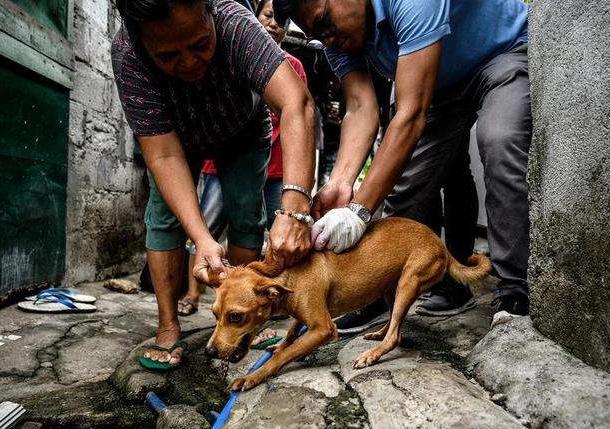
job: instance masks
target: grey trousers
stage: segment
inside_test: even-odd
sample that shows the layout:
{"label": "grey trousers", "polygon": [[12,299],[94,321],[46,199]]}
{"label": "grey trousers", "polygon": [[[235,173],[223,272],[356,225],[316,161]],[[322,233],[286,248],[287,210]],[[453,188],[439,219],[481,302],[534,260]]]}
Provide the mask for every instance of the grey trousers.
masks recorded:
{"label": "grey trousers", "polygon": [[[529,252],[529,215],[526,176],[532,125],[527,53],[527,45],[522,45],[489,60],[465,85],[437,92],[428,113],[426,129],[403,173],[385,202],[384,216],[408,217],[428,225],[436,231],[440,231],[438,197],[441,188],[451,186],[452,204],[472,204],[472,187],[466,176],[462,187],[460,176],[453,173],[456,165],[462,165],[467,147],[464,140],[473,124],[477,121],[476,134],[478,146],[484,168],[486,195],[485,203],[488,221],[488,239],[493,269],[501,280],[497,294],[516,293],[528,293],[526,277]],[[464,192],[460,198],[460,188]]]}

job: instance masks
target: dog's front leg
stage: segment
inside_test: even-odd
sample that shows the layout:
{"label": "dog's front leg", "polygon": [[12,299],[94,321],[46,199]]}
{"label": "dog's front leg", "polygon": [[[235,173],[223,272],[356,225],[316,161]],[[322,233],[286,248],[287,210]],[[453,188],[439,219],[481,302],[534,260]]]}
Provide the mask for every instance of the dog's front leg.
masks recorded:
{"label": "dog's front leg", "polygon": [[295,320],[290,327],[283,341],[277,345],[268,347],[267,350],[273,350],[274,353],[278,353],[285,349],[289,346],[294,343],[294,341],[299,337],[299,332],[304,325],[299,321]]}
{"label": "dog's front leg", "polygon": [[259,369],[251,374],[235,379],[230,387],[230,391],[239,390],[248,390],[258,385],[263,382],[269,377],[274,375],[283,367],[289,363],[307,355],[320,346],[336,338],[336,329],[331,320],[329,325],[312,327],[293,343],[275,353],[269,361]]}

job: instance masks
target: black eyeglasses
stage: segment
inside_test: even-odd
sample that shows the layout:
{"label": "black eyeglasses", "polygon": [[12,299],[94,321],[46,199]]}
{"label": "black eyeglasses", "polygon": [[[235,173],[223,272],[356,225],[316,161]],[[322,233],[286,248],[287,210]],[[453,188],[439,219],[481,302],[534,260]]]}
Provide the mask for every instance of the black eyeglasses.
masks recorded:
{"label": "black eyeglasses", "polygon": [[308,35],[308,41],[316,39],[322,42],[326,39],[332,37],[336,34],[337,30],[335,25],[331,21],[328,9],[329,0],[326,0],[323,13],[315,18],[310,31]]}

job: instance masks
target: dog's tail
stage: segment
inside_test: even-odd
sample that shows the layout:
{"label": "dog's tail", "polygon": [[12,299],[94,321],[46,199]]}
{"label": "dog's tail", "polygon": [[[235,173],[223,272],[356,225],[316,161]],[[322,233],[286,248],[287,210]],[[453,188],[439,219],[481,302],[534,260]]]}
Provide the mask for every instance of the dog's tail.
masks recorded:
{"label": "dog's tail", "polygon": [[449,253],[449,262],[447,271],[451,277],[461,284],[477,288],[484,288],[484,281],[491,270],[491,262],[486,256],[478,254],[474,254],[470,256],[467,262],[467,266],[461,264]]}

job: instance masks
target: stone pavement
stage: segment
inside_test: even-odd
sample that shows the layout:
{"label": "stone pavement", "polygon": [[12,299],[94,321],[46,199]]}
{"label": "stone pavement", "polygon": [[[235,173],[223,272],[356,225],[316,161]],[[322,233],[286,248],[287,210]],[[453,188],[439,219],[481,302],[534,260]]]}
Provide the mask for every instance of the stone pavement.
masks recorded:
{"label": "stone pavement", "polygon": [[[240,396],[228,426],[232,428],[497,428],[610,428],[610,374],[587,366],[535,331],[529,319],[503,315],[489,332],[489,293],[478,297],[479,305],[468,313],[448,318],[429,318],[409,314],[403,328],[404,342],[378,364],[363,370],[352,370],[352,361],[371,344],[360,336],[340,340],[318,350],[302,362],[292,364],[266,383]],[[50,428],[155,428],[155,416],[143,403],[144,393],[153,389],[167,402],[176,406],[173,410],[178,417],[190,411],[196,419],[166,417],[157,423],[160,428],[193,427],[185,421],[206,421],[197,418],[198,413],[209,421],[213,419],[211,411],[219,411],[226,400],[225,384],[243,372],[262,352],[253,351],[241,362],[231,367],[226,381],[219,378],[218,362],[209,362],[202,350],[214,322],[208,309],[214,294],[204,295],[199,313],[183,319],[186,340],[190,351],[184,366],[164,376],[141,370],[136,359],[154,334],[156,307],[153,295],[144,293],[127,295],[109,291],[97,283],[82,286],[81,291],[98,296],[98,312],[90,314],[46,315],[22,313],[13,306],[0,310],[0,399],[22,403],[28,410],[27,419]],[[281,334],[285,331],[288,321],[274,323]]]}

